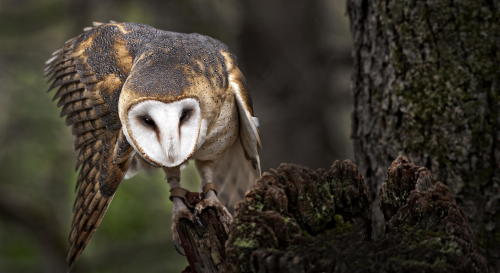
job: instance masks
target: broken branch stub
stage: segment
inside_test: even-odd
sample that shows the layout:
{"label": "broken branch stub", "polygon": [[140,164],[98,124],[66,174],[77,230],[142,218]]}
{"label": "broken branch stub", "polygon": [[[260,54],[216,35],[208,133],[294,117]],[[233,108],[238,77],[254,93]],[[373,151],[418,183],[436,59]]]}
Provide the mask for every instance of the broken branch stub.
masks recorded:
{"label": "broken branch stub", "polygon": [[228,233],[229,219],[215,206],[207,205],[198,195],[198,193],[189,193],[187,200],[190,207],[194,216],[194,220],[184,218],[180,218],[178,222],[172,224],[176,225],[176,228],[183,250],[190,265],[182,272],[187,273],[211,273],[228,272],[224,263],[226,257],[225,250],[225,243],[228,237]]}

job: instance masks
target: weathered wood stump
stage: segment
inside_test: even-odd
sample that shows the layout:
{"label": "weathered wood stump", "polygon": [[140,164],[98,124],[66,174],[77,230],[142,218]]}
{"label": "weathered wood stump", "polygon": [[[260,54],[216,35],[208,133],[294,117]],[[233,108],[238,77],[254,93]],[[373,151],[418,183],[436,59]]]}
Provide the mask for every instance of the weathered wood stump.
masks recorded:
{"label": "weathered wood stump", "polygon": [[[189,265],[183,272],[186,273],[205,273],[226,272],[226,266],[224,262],[226,258],[225,249],[225,243],[228,238],[228,229],[230,222],[226,218],[222,216],[219,208],[211,206],[205,206],[200,197],[199,193],[194,193],[190,192],[187,196],[188,207],[190,207],[194,216],[194,220],[191,219],[181,218],[178,223],[174,223]],[[201,212],[196,213],[194,209],[198,206]]]}
{"label": "weathered wood stump", "polygon": [[217,220],[219,216],[213,209],[208,208],[200,214],[200,226],[190,221],[179,223],[180,233],[190,266],[189,272],[261,272],[265,273],[316,272],[488,272],[487,264],[475,245],[470,227],[462,211],[457,205],[453,196],[444,184],[432,181],[429,170],[410,163],[405,157],[398,157],[388,169],[388,176],[380,192],[380,207],[385,219],[385,234],[376,240],[371,237],[372,223],[368,190],[355,164],[349,161],[335,161],[329,169],[313,169],[291,164],[284,164],[263,174],[236,209],[234,220],[227,233]]}

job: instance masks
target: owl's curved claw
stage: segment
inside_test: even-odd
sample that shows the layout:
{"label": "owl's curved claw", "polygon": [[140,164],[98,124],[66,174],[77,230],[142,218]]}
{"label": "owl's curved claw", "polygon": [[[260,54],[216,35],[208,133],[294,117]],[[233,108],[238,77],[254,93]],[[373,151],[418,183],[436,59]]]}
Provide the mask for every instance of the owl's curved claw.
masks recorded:
{"label": "owl's curved claw", "polygon": [[173,233],[172,238],[172,239],[174,243],[174,247],[176,251],[179,255],[186,256],[185,252],[181,245],[180,240],[177,234],[178,233]]}
{"label": "owl's curved claw", "polygon": [[215,188],[211,188],[214,186],[207,186],[209,183],[203,187],[203,200],[196,204],[194,211],[195,218],[199,218],[199,216],[205,209],[210,207],[215,209],[218,214],[219,218],[224,225],[226,232],[230,231],[229,230],[229,226],[232,222],[233,218],[231,214],[218,198],[216,193]]}

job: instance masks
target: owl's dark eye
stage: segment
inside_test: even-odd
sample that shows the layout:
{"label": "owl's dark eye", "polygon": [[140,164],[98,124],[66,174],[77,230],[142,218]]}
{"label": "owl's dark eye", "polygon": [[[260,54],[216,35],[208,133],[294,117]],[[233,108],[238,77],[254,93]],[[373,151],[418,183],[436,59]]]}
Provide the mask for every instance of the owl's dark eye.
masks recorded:
{"label": "owl's dark eye", "polygon": [[148,115],[143,115],[145,116],[140,116],[139,118],[143,124],[147,127],[154,128],[156,127],[156,125],[153,119]]}
{"label": "owl's dark eye", "polygon": [[188,108],[184,109],[183,110],[180,117],[180,123],[182,123],[188,120],[190,117],[192,113],[192,109]]}

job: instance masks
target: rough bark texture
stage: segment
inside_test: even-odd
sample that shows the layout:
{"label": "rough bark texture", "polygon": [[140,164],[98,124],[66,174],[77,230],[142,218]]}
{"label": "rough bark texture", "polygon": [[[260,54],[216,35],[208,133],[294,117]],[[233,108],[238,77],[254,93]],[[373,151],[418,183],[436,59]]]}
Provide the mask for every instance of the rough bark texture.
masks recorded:
{"label": "rough bark texture", "polygon": [[237,209],[226,246],[227,261],[230,272],[338,272],[488,272],[486,262],[474,246],[472,233],[465,216],[457,205],[453,196],[445,185],[432,183],[430,172],[426,169],[409,163],[406,158],[400,157],[389,167],[388,178],[381,190],[382,209],[386,222],[386,236],[380,240],[371,240],[371,226],[369,212],[369,199],[364,182],[355,165],[349,161],[335,161],[329,170],[319,169],[315,170],[295,165],[285,164],[264,174]]}
{"label": "rough bark texture", "polygon": [[389,162],[399,154],[404,152],[412,161],[429,168],[436,179],[446,184],[455,195],[472,225],[474,233],[491,264],[500,272],[500,81],[498,70],[500,59],[500,5],[499,1],[407,0],[348,0],[348,9],[354,41],[354,62],[353,89],[355,97],[355,109],[353,121],[353,134],[356,160],[371,189],[372,194],[376,193],[384,179],[385,169]]}
{"label": "rough bark texture", "polygon": [[385,236],[379,240],[371,240],[370,202],[367,188],[355,165],[349,161],[335,161],[329,170],[321,169],[315,170],[293,164],[284,164],[267,172],[245,196],[245,200],[238,205],[233,223],[227,237],[217,222],[218,217],[214,210],[208,208],[201,213],[199,225],[182,219],[178,224],[181,228],[179,233],[191,267],[183,272],[235,272],[285,273],[326,272],[344,273],[361,272],[432,272],[441,273],[448,272],[481,273],[488,272],[487,262],[479,253],[474,243],[473,234],[464,214],[456,203],[453,195],[443,183],[432,183],[432,177],[428,169],[409,163],[405,157],[400,157],[392,163],[387,173],[387,179],[382,185],[380,193],[380,207],[385,219]]}
{"label": "rough bark texture", "polygon": [[[186,200],[190,208],[193,208],[193,219],[181,218],[175,223],[180,241],[189,264],[189,265],[182,273],[208,273],[227,272],[225,248],[225,243],[228,237],[228,220],[223,217],[220,211],[217,207],[205,206],[198,193],[189,193]],[[197,211],[194,208],[198,206]]]}

